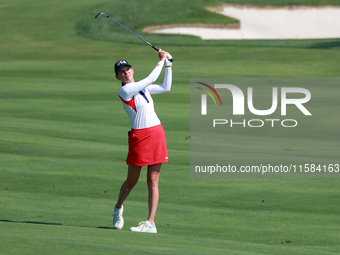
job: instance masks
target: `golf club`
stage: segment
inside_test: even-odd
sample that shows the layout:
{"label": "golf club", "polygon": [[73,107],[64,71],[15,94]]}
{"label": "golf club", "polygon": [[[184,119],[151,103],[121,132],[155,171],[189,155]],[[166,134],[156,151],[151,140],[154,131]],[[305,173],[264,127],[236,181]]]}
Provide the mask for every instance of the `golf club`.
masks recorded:
{"label": "golf club", "polygon": [[[94,16],[96,17],[93,18],[97,19],[100,15],[103,15],[110,19],[119,25],[124,28],[131,33],[136,36],[140,39],[146,43],[158,52],[159,49],[141,37],[123,25],[112,18],[106,14],[102,12],[101,12]],[[171,62],[173,62],[173,58],[169,55],[168,56],[168,60]]]}

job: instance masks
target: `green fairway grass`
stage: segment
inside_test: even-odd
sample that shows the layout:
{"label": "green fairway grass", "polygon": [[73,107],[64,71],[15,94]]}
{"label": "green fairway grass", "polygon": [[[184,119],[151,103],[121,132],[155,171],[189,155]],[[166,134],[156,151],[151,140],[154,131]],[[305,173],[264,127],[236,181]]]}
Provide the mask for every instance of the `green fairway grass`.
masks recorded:
{"label": "green fairway grass", "polygon": [[[105,24],[109,20],[93,20],[94,15],[100,11],[115,13],[113,7],[123,10],[123,2],[117,1],[36,0],[0,0],[0,176],[0,254],[336,254],[340,254],[339,179],[190,179],[190,131],[190,78],[261,78],[265,77],[308,78],[338,78],[340,69],[340,52],[338,47],[265,47],[254,42],[247,45],[215,46],[203,43],[192,47],[192,39],[183,36],[181,45],[176,45],[177,36],[146,35],[147,40],[159,42],[156,46],[169,51],[175,59],[173,66],[173,83],[171,92],[154,96],[156,111],[166,131],[169,156],[169,162],[162,166],[160,181],[160,200],[156,218],[157,236],[130,232],[129,228],[147,219],[147,190],[145,169],[143,168],[140,180],[124,204],[125,225],[122,231],[113,230],[111,217],[120,186],[126,177],[127,133],[131,127],[117,94],[120,84],[114,77],[113,63],[121,58],[127,59],[134,67],[136,80],[146,77],[158,62],[157,53],[127,32],[120,32],[116,40],[103,40],[79,35],[80,22]],[[144,24],[153,25],[177,22],[168,14],[178,8],[180,14],[194,10],[192,19],[183,17],[183,23],[208,22],[201,16],[207,14],[203,7],[223,3],[219,1],[197,1],[184,1],[166,2],[170,12],[163,17],[158,11],[166,12],[165,6],[149,1],[129,1],[132,7],[125,9],[129,24],[139,32]],[[280,1],[247,1],[246,3],[262,5],[282,5]],[[336,1],[311,1],[296,2],[296,4],[336,4]],[[150,15],[149,19],[132,20],[136,11]],[[331,130],[329,139],[339,142],[339,134]],[[225,18],[211,14],[217,24]],[[319,45],[331,45],[329,40],[318,40]],[[328,141],[323,138],[322,145]]]}

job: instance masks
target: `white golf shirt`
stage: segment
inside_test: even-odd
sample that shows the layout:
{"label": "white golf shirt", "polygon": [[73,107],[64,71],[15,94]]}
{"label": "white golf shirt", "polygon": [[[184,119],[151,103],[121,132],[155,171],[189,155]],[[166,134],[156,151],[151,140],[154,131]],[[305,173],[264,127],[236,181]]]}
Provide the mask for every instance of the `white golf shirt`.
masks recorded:
{"label": "white golf shirt", "polygon": [[156,94],[162,93],[170,91],[172,82],[172,68],[165,68],[165,76],[162,85],[153,84],[158,78],[162,70],[164,63],[163,61],[159,61],[157,65],[151,73],[144,79],[140,81],[126,84],[120,88],[119,93],[119,97],[123,104],[124,108],[131,120],[131,129],[141,129],[155,126],[161,124],[161,123],[154,109],[154,104],[151,95]]}

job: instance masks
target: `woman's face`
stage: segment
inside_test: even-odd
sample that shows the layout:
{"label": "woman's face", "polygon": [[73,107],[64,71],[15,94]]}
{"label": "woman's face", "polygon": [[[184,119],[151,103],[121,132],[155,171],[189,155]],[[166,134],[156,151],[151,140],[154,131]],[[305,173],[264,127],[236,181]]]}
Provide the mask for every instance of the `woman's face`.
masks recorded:
{"label": "woman's face", "polygon": [[129,66],[125,65],[126,66],[122,66],[118,72],[118,74],[116,76],[117,79],[121,81],[125,84],[129,83],[134,82],[133,76],[134,72],[133,68]]}

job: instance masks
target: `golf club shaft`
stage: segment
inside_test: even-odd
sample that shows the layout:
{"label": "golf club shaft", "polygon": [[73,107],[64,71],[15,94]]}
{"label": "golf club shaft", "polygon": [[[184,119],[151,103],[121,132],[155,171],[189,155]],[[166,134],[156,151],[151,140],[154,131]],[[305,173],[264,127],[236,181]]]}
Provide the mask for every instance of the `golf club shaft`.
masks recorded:
{"label": "golf club shaft", "polygon": [[[110,19],[128,31],[146,43],[158,52],[159,50],[159,49],[141,37],[123,25],[117,21],[112,18],[108,15],[102,12],[99,13],[94,17],[95,19],[99,17],[101,15],[103,15]],[[169,61],[173,61],[172,57],[170,60],[169,58]]]}

